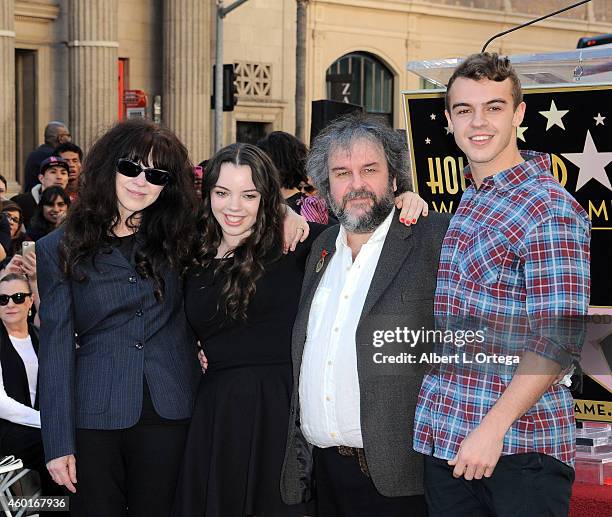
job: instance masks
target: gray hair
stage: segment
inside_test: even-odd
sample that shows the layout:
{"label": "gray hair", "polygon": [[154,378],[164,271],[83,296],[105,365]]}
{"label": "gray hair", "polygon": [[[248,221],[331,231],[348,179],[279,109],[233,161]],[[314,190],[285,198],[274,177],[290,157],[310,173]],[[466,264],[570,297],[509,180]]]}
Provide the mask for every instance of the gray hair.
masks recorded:
{"label": "gray hair", "polygon": [[46,126],[44,132],[44,139],[46,143],[56,146],[58,144],[57,139],[57,135],[61,127],[67,129],[67,126],[63,122],[59,121],[50,121]]}
{"label": "gray hair", "polygon": [[407,143],[401,135],[389,126],[382,117],[357,112],[342,116],[336,119],[320,132],[312,144],[307,163],[307,174],[322,196],[329,200],[329,167],[328,162],[330,153],[338,149],[349,149],[354,141],[361,139],[366,139],[382,147],[386,159],[389,172],[389,182],[396,180],[398,194],[411,189],[410,173]]}

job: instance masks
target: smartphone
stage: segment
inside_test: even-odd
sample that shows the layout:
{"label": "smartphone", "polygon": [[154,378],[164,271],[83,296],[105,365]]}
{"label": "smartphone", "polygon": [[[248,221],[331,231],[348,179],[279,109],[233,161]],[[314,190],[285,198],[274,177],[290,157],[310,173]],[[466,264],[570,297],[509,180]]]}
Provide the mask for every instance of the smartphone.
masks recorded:
{"label": "smartphone", "polygon": [[22,244],[22,256],[24,256],[35,251],[35,242],[33,241],[24,241]]}

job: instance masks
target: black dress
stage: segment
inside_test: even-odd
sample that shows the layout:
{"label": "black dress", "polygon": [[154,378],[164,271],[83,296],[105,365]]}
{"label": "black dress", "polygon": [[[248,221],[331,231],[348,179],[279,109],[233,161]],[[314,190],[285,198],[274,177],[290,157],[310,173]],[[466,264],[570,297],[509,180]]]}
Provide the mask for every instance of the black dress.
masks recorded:
{"label": "black dress", "polygon": [[286,441],[292,385],[291,354],[291,333],[298,306],[305,262],[312,240],[324,227],[311,224],[311,236],[292,253],[266,265],[266,271],[257,283],[256,292],[250,304],[246,323],[228,321],[217,313],[219,294],[225,279],[222,274],[214,278],[213,267],[190,272],[185,283],[186,311],[188,319],[203,347],[209,362],[208,370],[201,379],[188,436],[181,474],[178,482],[173,517],[242,517],[246,515],[261,517],[278,517],[308,515],[306,507],[285,505],[280,498],[280,476]]}

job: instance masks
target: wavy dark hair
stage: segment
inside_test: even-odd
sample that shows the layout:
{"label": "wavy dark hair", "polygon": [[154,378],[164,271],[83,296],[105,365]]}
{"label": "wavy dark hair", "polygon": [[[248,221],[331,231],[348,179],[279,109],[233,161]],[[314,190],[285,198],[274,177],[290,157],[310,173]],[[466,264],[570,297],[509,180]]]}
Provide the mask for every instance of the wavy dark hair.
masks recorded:
{"label": "wavy dark hair", "polygon": [[300,184],[308,181],[306,173],[306,163],[308,152],[307,146],[294,136],[288,133],[280,131],[273,131],[264,138],[257,142],[257,146],[266,152],[278,170],[282,187],[288,189],[299,188]]}
{"label": "wavy dark hair", "polygon": [[223,163],[230,163],[238,166],[245,165],[250,168],[253,182],[261,197],[256,220],[251,233],[235,248],[227,254],[233,254],[232,260],[220,261],[216,264],[215,274],[223,271],[227,276],[217,308],[233,320],[246,320],[248,307],[256,289],[256,282],[264,274],[265,264],[277,259],[282,255],[282,224],[284,217],[284,204],[280,191],[280,184],[278,172],[267,154],[254,145],[239,143],[235,143],[222,149],[213,156],[207,165],[202,187],[202,243],[197,261],[202,267],[212,266],[222,239],[222,230],[211,209],[211,192],[217,183]]}
{"label": "wavy dark hair", "polygon": [[79,196],[70,211],[65,224],[65,232],[60,247],[60,264],[65,276],[81,281],[87,277],[78,268],[84,261],[95,258],[96,253],[111,246],[116,239],[112,231],[120,222],[116,186],[116,163],[121,158],[148,163],[154,167],[169,171],[172,177],[153,204],[129,217],[126,223],[128,227],[138,231],[139,243],[136,254],[136,269],[141,278],[149,278],[153,281],[156,300],[163,301],[164,289],[163,272],[170,268],[180,271],[187,265],[194,250],[197,216],[197,203],[193,186],[194,179],[192,166],[186,149],[173,132],[150,121],[140,119],[117,123],[96,141],[86,156],[83,166]]}

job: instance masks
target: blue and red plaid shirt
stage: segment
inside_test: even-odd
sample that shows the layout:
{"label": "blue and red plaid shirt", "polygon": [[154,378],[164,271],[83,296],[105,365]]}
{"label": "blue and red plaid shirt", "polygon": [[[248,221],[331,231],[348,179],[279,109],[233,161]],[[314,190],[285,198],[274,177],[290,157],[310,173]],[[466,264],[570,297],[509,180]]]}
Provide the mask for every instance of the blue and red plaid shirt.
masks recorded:
{"label": "blue and red plaid shirt", "polygon": [[[516,166],[484,179],[479,190],[472,185],[465,192],[450,225],[442,246],[434,304],[437,321],[470,317],[490,321],[526,321],[530,335],[520,347],[554,359],[561,349],[575,357],[578,343],[564,342],[558,336],[564,332],[546,332],[542,323],[561,318],[587,315],[590,292],[590,223],[586,212],[550,174],[549,155],[527,151],[522,153],[526,161]],[[443,366],[432,369],[424,378],[416,410],[413,447],[417,452],[448,460],[455,457],[464,438],[475,428],[500,397],[512,379],[513,371],[493,368],[478,372]],[[552,456],[569,465],[573,465],[575,450],[575,422],[572,396],[564,385],[554,383],[527,413],[515,421],[504,437],[502,455],[539,452]],[[466,178],[471,179],[469,167],[465,171]]]}

